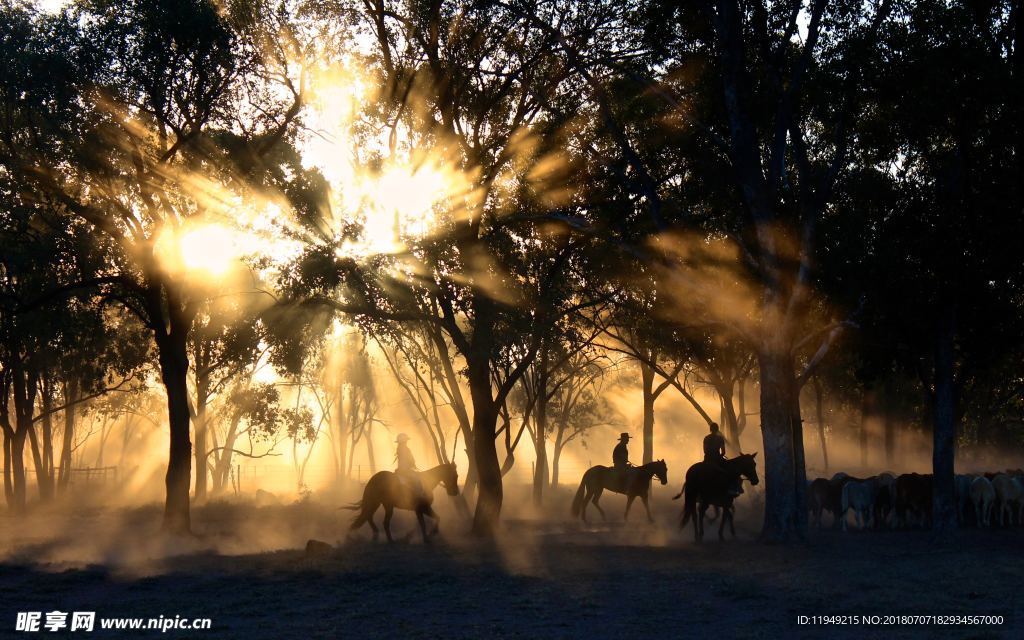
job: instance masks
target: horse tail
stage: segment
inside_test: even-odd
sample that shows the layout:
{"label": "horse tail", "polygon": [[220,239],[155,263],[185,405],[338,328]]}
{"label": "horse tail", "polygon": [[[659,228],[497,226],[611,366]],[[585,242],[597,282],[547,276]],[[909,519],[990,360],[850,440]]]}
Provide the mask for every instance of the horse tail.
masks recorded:
{"label": "horse tail", "polygon": [[583,504],[586,486],[586,481],[589,470],[584,475],[581,481],[572,503],[571,511],[574,518],[579,517],[580,515]]}
{"label": "horse tail", "polygon": [[339,510],[348,510],[357,511],[362,509],[363,503],[362,501],[359,501],[346,506],[339,507]]}
{"label": "horse tail", "polygon": [[685,481],[680,491],[677,495],[673,496],[672,500],[677,500],[681,497],[682,497],[685,491],[686,485]]}

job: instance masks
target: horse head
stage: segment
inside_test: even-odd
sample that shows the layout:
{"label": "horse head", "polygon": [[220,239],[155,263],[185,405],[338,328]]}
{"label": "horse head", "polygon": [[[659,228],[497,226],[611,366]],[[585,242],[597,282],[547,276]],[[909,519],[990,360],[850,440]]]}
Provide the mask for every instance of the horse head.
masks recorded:
{"label": "horse head", "polygon": [[663,458],[652,463],[653,475],[659,479],[662,485],[668,484],[667,466]]}
{"label": "horse head", "polygon": [[737,464],[739,473],[748,480],[755,486],[759,484],[759,480],[756,469],[756,459],[757,452],[750,454],[742,454],[736,457]]}
{"label": "horse head", "polygon": [[451,496],[455,496],[459,495],[458,475],[456,464],[453,462],[444,465],[442,480],[441,481],[445,488],[448,495]]}

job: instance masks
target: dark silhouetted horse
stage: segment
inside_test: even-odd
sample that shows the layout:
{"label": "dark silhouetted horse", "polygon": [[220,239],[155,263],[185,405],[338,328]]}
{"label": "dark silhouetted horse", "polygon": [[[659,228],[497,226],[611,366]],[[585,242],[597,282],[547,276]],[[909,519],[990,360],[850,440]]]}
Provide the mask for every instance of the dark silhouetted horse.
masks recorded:
{"label": "dark silhouetted horse", "polygon": [[894,504],[896,515],[896,526],[900,528],[908,526],[909,522],[908,515],[913,514],[920,524],[927,528],[931,526],[932,514],[932,474],[925,474],[910,473],[898,476],[894,484]]}
{"label": "dark silhouetted horse", "polygon": [[389,542],[393,541],[390,524],[395,508],[414,511],[416,515],[425,543],[429,541],[424,517],[429,516],[434,520],[435,524],[432,534],[438,532],[440,519],[432,507],[433,493],[438,484],[443,484],[449,496],[458,496],[458,475],[455,463],[446,463],[424,471],[420,473],[420,480],[423,486],[423,493],[417,492],[395,473],[390,471],[382,471],[375,474],[368,480],[361,502],[342,508],[360,511],[350,526],[350,531],[354,531],[366,523],[370,525],[375,541],[380,533],[372,520],[378,508],[383,506],[385,510],[383,525]]}
{"label": "dark silhouetted horse", "polygon": [[807,495],[808,497],[808,507],[812,515],[812,519],[817,528],[821,529],[822,514],[829,504],[829,480],[824,478],[818,478],[809,482]]}
{"label": "dark silhouetted horse", "polygon": [[674,499],[684,496],[684,510],[680,526],[681,530],[692,517],[694,521],[695,538],[698,542],[703,538],[705,513],[710,506],[722,507],[723,513],[719,527],[719,538],[724,539],[724,528],[727,521],[734,538],[733,510],[734,490],[741,478],[746,478],[753,485],[760,483],[756,470],[755,453],[740,455],[734,458],[725,460],[718,465],[701,461],[693,465],[687,471],[682,491]]}
{"label": "dark silhouetted horse", "polygon": [[668,484],[667,466],[664,460],[659,460],[637,467],[629,467],[624,474],[614,468],[600,465],[591,467],[584,474],[572,504],[572,517],[580,517],[586,522],[586,506],[592,503],[599,511],[603,519],[607,519],[605,513],[599,504],[599,500],[604,490],[627,495],[627,501],[624,518],[628,520],[629,511],[635,498],[640,497],[646,510],[648,521],[653,522],[649,507],[649,496],[652,477],[658,477],[662,485]]}

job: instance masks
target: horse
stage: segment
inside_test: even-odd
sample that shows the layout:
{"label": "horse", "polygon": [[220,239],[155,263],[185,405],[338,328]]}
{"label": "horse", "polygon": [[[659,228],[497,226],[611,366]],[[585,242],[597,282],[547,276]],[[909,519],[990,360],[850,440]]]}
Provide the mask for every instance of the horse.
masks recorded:
{"label": "horse", "polygon": [[845,511],[842,511],[842,495],[845,484],[852,481],[859,482],[864,482],[866,478],[853,477],[843,472],[837,472],[829,481],[829,483],[826,507],[833,516],[833,529],[840,529],[842,523],[841,521],[845,515]]}
{"label": "horse", "polygon": [[975,477],[972,481],[969,489],[971,501],[973,505],[977,527],[982,528],[986,528],[990,526],[993,507],[996,499],[996,493],[993,485],[991,481],[982,475]]}
{"label": "horse", "polygon": [[873,510],[878,490],[877,478],[870,478],[862,481],[849,480],[844,485],[842,491],[840,513],[841,529],[847,532],[847,511],[852,508],[858,528],[865,529],[869,526],[873,514]]}
{"label": "horse", "polygon": [[735,538],[732,509],[734,497],[731,492],[741,478],[746,478],[755,487],[759,482],[756,470],[756,452],[752,454],[743,454],[731,459],[723,460],[719,466],[704,462],[695,463],[688,469],[682,491],[672,499],[677,499],[685,494],[683,518],[680,523],[680,529],[684,528],[692,516],[694,520],[695,539],[699,541],[703,538],[705,513],[710,505],[722,507],[723,513],[719,527],[719,539],[724,540],[724,527],[727,521]]}
{"label": "horse", "polygon": [[361,501],[341,508],[360,512],[354,519],[350,527],[350,534],[367,522],[372,528],[374,541],[378,538],[379,532],[373,518],[378,508],[383,505],[385,512],[383,524],[388,541],[393,542],[390,526],[394,508],[414,511],[416,516],[425,542],[429,542],[424,516],[430,516],[434,521],[435,525],[431,535],[436,534],[439,529],[440,518],[432,508],[433,492],[438,484],[443,484],[449,496],[457,496],[459,492],[457,467],[454,463],[446,463],[421,472],[419,476],[423,487],[423,495],[420,495],[395,473],[390,471],[381,471],[373,475],[366,484]]}
{"label": "horse", "polygon": [[815,525],[819,530],[821,527],[822,514],[826,507],[828,502],[829,488],[829,480],[822,478],[818,478],[808,483],[808,500],[809,510],[812,514]]}
{"label": "horse", "polygon": [[586,523],[586,506],[592,503],[598,510],[603,520],[607,520],[606,514],[598,503],[604,490],[627,495],[624,520],[628,520],[630,509],[635,498],[640,497],[646,510],[648,522],[654,523],[649,507],[649,497],[652,477],[657,477],[663,486],[668,483],[667,466],[664,460],[658,460],[636,467],[629,467],[623,475],[616,468],[599,465],[593,466],[584,473],[572,504],[572,514],[574,518],[579,517]]}
{"label": "horse", "polygon": [[907,513],[913,513],[925,526],[929,526],[932,518],[932,474],[925,474],[910,473],[898,476],[895,485],[895,496],[896,522],[899,527],[907,526]]}
{"label": "horse", "polygon": [[1022,490],[1022,486],[1017,479],[1001,472],[993,479],[992,484],[996,494],[999,513],[999,526],[1013,526],[1015,516],[1019,518],[1022,506]]}
{"label": "horse", "polygon": [[973,508],[971,500],[971,486],[975,476],[970,474],[956,474],[954,479],[955,485],[955,496],[957,504],[958,520],[961,526],[966,526],[967,522],[968,507]]}
{"label": "horse", "polygon": [[886,471],[877,475],[877,491],[874,508],[874,514],[875,528],[879,529],[886,525],[890,514],[893,510],[896,474],[892,472]]}

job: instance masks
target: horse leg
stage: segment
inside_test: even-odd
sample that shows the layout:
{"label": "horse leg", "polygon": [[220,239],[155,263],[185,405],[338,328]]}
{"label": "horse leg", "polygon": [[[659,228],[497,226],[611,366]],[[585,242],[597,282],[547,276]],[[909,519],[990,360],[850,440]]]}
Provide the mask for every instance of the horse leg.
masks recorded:
{"label": "horse leg", "polygon": [[373,521],[373,517],[379,507],[379,503],[375,504],[371,503],[363,503],[358,515],[354,519],[350,525],[349,530],[349,537],[364,524],[368,524],[373,532],[373,539],[376,540],[378,536],[378,529]]}
{"label": "horse leg", "polygon": [[628,521],[628,515],[632,504],[635,499],[636,495],[629,495],[627,498],[627,502],[625,510],[624,518],[624,522]]}
{"label": "horse leg", "polygon": [[735,539],[736,535],[734,524],[734,511],[733,507],[728,509],[729,524],[732,537]]}
{"label": "horse leg", "polygon": [[700,504],[698,508],[699,510],[699,530],[698,541],[701,541],[703,539],[704,531],[704,523],[706,515],[709,505],[705,504]]}
{"label": "horse leg", "polygon": [[594,502],[594,498],[595,492],[589,484],[585,487],[585,494],[581,511],[581,518],[585,524],[589,524],[586,515],[587,506]]}
{"label": "horse leg", "polygon": [[385,514],[383,522],[384,529],[388,540],[388,542],[394,542],[391,531],[390,526],[391,521],[393,514],[394,509],[393,505],[385,505]]}
{"label": "horse leg", "polygon": [[718,536],[720,541],[724,541],[724,530],[729,513],[729,509],[725,508],[722,511],[719,527]]}
{"label": "horse leg", "polygon": [[365,520],[369,525],[372,531],[373,540],[376,541],[379,537],[379,530],[375,523],[373,519],[374,513],[370,513],[365,519]]}
{"label": "horse leg", "polygon": [[424,513],[432,518],[434,522],[434,527],[431,533],[432,536],[437,534],[439,531],[440,518],[438,514],[434,511],[431,505],[427,505],[424,510]]}
{"label": "horse leg", "polygon": [[416,514],[423,538],[424,543],[429,543],[429,539],[426,530],[424,513],[422,509],[417,509]]}
{"label": "horse leg", "polygon": [[594,493],[592,500],[593,505],[597,508],[602,517],[602,521],[607,521],[607,517],[605,513],[599,503],[599,500],[604,490],[599,488]]}
{"label": "horse leg", "polygon": [[649,506],[649,497],[646,493],[640,497],[645,508],[646,513],[649,524],[654,524],[654,520],[651,514]]}

